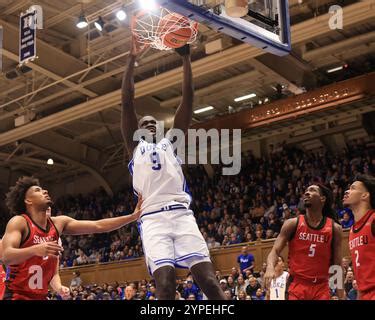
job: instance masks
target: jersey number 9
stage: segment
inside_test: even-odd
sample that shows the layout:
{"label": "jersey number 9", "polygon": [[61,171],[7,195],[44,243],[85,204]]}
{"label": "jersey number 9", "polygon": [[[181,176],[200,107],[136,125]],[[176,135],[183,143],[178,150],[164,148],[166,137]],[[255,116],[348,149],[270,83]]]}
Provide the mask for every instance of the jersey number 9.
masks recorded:
{"label": "jersey number 9", "polygon": [[161,168],[160,159],[159,154],[155,151],[150,154],[151,163],[152,162],[153,164],[152,169],[155,170],[160,170]]}

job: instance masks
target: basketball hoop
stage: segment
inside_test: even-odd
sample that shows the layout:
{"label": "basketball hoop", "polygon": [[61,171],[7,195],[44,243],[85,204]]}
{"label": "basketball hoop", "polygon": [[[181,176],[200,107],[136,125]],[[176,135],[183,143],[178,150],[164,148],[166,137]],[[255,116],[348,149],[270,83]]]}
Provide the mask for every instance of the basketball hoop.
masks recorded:
{"label": "basketball hoop", "polygon": [[189,44],[195,42],[198,32],[198,23],[171,11],[165,8],[159,8],[156,12],[143,10],[137,13],[133,18],[131,26],[132,31],[138,42],[142,44],[147,45],[159,50],[169,50],[188,43]]}

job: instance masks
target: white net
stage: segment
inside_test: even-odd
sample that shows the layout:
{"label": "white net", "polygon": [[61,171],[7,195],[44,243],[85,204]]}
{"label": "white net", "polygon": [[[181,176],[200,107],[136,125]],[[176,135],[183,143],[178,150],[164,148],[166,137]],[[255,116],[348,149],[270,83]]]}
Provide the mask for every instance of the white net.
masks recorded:
{"label": "white net", "polygon": [[196,39],[198,32],[198,24],[191,20],[169,10],[165,8],[160,8],[153,11],[141,11],[133,18],[132,25],[132,31],[139,43],[150,46],[156,49],[163,50],[170,50],[172,48],[165,45],[164,37],[168,34],[175,32],[181,29],[191,28],[191,36],[185,43],[193,43]]}

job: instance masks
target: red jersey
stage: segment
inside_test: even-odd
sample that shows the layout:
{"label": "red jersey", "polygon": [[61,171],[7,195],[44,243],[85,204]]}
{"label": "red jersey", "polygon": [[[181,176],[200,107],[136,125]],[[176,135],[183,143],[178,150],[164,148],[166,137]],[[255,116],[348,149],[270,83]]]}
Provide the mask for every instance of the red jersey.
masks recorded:
{"label": "red jersey", "polygon": [[363,217],[352,226],[349,237],[349,247],[351,254],[355,277],[360,291],[375,290],[375,235],[371,225],[375,223],[375,210],[369,210]]}
{"label": "red jersey", "polygon": [[[6,289],[4,299],[17,300],[45,300],[47,297],[49,283],[55,274],[58,261],[58,258],[49,256],[45,257],[34,256],[18,265],[14,265],[8,266],[8,278],[6,282]],[[30,247],[34,245],[49,241],[56,241],[60,238],[57,230],[50,218],[48,218],[46,230],[44,230],[40,227],[27,215],[23,214],[22,216],[26,219],[29,231],[27,236],[21,245],[20,248]]]}
{"label": "red jersey", "polygon": [[6,271],[5,267],[1,264],[0,265],[0,300],[2,300],[5,290]]}
{"label": "red jersey", "polygon": [[329,270],[331,263],[333,232],[333,227],[334,223],[332,219],[327,217],[324,217],[320,225],[316,228],[309,226],[304,215],[300,215],[297,219],[297,227],[294,237],[289,242],[289,256],[288,261],[290,272],[292,276],[314,282],[321,282],[329,279]]}

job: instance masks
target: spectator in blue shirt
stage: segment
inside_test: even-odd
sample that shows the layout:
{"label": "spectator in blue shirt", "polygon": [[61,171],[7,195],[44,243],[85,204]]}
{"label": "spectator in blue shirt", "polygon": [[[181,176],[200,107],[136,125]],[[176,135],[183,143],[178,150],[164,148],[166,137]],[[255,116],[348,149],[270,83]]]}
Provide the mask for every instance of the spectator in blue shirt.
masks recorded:
{"label": "spectator in blue shirt", "polygon": [[246,271],[249,270],[252,272],[254,267],[254,257],[253,255],[248,253],[248,249],[247,247],[243,247],[241,253],[242,254],[238,256],[237,261],[240,267],[241,272],[244,276],[246,275]]}
{"label": "spectator in blue shirt", "polygon": [[264,291],[260,288],[258,289],[257,289],[255,297],[252,297],[252,300],[265,300]]}
{"label": "spectator in blue shirt", "polygon": [[197,301],[202,299],[202,297],[200,293],[200,289],[194,284],[192,280],[187,280],[187,284],[185,289],[184,290],[183,294],[183,298],[188,299],[189,297],[189,295],[194,294],[194,295]]}
{"label": "spectator in blue shirt", "polygon": [[358,290],[357,281],[355,280],[353,280],[352,285],[352,290],[351,288],[347,295],[347,299],[350,300],[357,300],[358,294]]}
{"label": "spectator in blue shirt", "polygon": [[350,228],[354,223],[354,218],[353,214],[350,209],[346,208],[340,212],[339,215],[342,227],[344,229]]}

